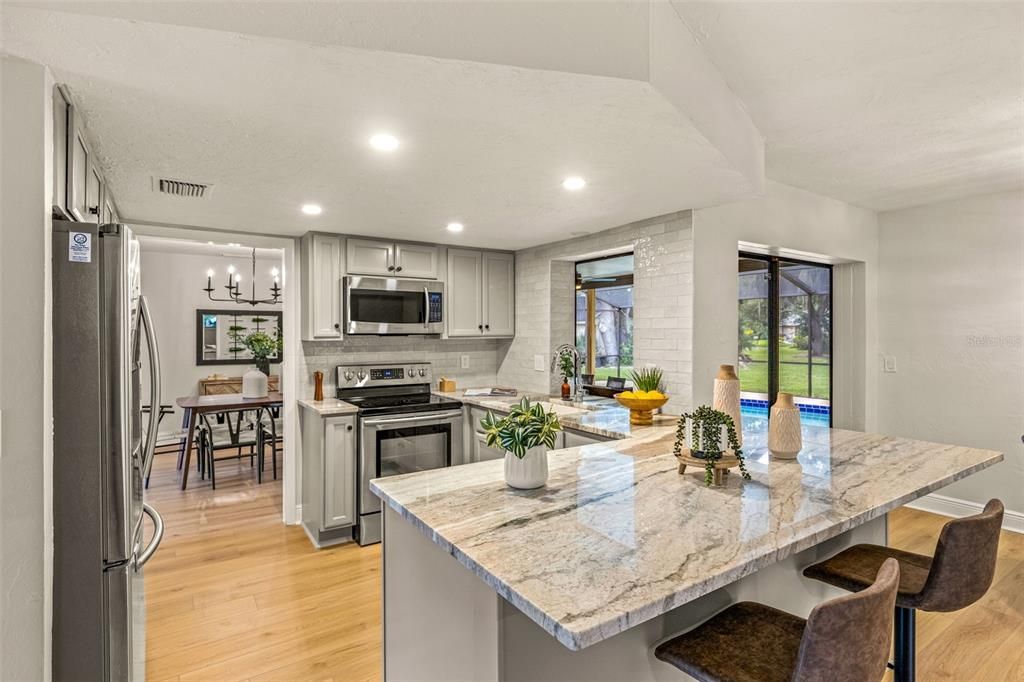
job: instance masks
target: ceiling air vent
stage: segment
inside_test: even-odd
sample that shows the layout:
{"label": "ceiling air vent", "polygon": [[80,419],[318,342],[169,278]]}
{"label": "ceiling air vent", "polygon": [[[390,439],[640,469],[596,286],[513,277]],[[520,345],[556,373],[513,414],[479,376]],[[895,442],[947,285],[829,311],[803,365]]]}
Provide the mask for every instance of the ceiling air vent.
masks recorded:
{"label": "ceiling air vent", "polygon": [[211,185],[203,183],[189,182],[166,178],[155,178],[155,189],[160,193],[180,197],[197,199],[201,199],[205,197],[211,189]]}

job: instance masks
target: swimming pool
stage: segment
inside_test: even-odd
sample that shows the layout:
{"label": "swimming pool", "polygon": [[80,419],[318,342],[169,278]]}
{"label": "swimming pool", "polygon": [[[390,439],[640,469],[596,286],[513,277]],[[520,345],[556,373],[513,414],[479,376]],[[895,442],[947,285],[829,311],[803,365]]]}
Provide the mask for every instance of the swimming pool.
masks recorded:
{"label": "swimming pool", "polygon": [[[741,405],[741,416],[743,423],[745,429],[751,428],[756,429],[767,429],[768,413],[768,408],[759,406]],[[830,427],[830,414],[827,412],[813,412],[802,410],[801,411],[801,423],[806,426]]]}

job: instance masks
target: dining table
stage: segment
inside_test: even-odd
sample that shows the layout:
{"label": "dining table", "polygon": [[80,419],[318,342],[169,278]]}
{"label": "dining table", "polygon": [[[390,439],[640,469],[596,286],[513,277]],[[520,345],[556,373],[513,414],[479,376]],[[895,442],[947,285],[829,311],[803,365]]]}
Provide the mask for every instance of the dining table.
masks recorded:
{"label": "dining table", "polygon": [[283,395],[277,391],[271,391],[267,396],[258,398],[245,398],[241,393],[214,395],[204,395],[186,396],[177,398],[176,404],[184,410],[188,427],[181,481],[181,490],[186,489],[195,434],[196,425],[201,414],[277,407],[283,405]]}

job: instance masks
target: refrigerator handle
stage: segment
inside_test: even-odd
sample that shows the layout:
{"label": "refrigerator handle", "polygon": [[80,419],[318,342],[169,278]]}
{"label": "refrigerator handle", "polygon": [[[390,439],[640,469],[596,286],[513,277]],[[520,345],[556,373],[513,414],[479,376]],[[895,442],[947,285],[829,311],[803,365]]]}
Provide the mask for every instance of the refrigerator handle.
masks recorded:
{"label": "refrigerator handle", "polygon": [[146,296],[140,296],[139,302],[140,320],[140,326],[145,325],[147,345],[150,362],[150,400],[149,423],[146,442],[143,452],[143,469],[142,473],[144,480],[149,478],[153,462],[159,421],[161,388],[161,379],[158,347]]}
{"label": "refrigerator handle", "polygon": [[135,562],[136,569],[141,568],[151,558],[158,548],[163,538],[164,532],[164,524],[161,516],[154,508],[147,504],[143,504],[143,512],[150,517],[154,524],[154,532],[149,544],[143,552],[136,557]]}

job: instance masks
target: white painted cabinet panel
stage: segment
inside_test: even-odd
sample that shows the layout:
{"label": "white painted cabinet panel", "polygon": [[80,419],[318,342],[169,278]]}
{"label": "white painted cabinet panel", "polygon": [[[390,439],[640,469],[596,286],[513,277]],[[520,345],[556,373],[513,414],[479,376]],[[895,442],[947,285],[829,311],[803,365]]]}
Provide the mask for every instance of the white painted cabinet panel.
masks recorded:
{"label": "white painted cabinet panel", "polygon": [[304,340],[334,340],[342,338],[341,323],[341,284],[343,272],[342,263],[341,238],[333,235],[311,233],[303,236],[303,312],[304,316],[303,335]]}
{"label": "white painted cabinet panel", "polygon": [[583,446],[607,441],[611,439],[589,433],[582,432],[569,429],[564,429],[562,433],[563,439],[563,447],[567,448]]}
{"label": "white painted cabinet panel", "polygon": [[[355,457],[355,418],[351,416],[324,418],[325,435],[324,446],[324,528],[334,528],[354,525],[355,521],[356,468]],[[308,472],[314,476],[316,472]]]}
{"label": "white painted cabinet panel", "polygon": [[69,113],[69,107],[68,103],[59,89],[55,87],[53,95],[53,123],[54,167],[52,205],[61,212],[68,211],[68,194],[67,194],[69,139],[68,133]]}
{"label": "white painted cabinet panel", "polygon": [[481,336],[483,331],[482,312],[482,254],[478,251],[455,249],[448,249],[446,293],[447,300],[446,309],[448,337]]}
{"label": "white painted cabinet panel", "polygon": [[515,336],[515,324],[514,255],[506,253],[483,252],[483,313],[484,335],[499,337]]}
{"label": "white painted cabinet panel", "polygon": [[85,221],[89,220],[87,189],[90,173],[90,149],[80,117],[72,106],[69,110],[69,156],[68,169],[69,177],[67,182],[68,192],[67,204],[69,212],[76,220]]}
{"label": "white painted cabinet panel", "polygon": [[393,242],[348,238],[347,243],[347,269],[350,274],[355,274],[385,276],[393,275],[395,270],[395,246]]}
{"label": "white painted cabinet panel", "polygon": [[434,246],[418,244],[396,243],[394,247],[394,255],[395,274],[404,277],[431,279],[436,279],[438,275],[438,249]]}

